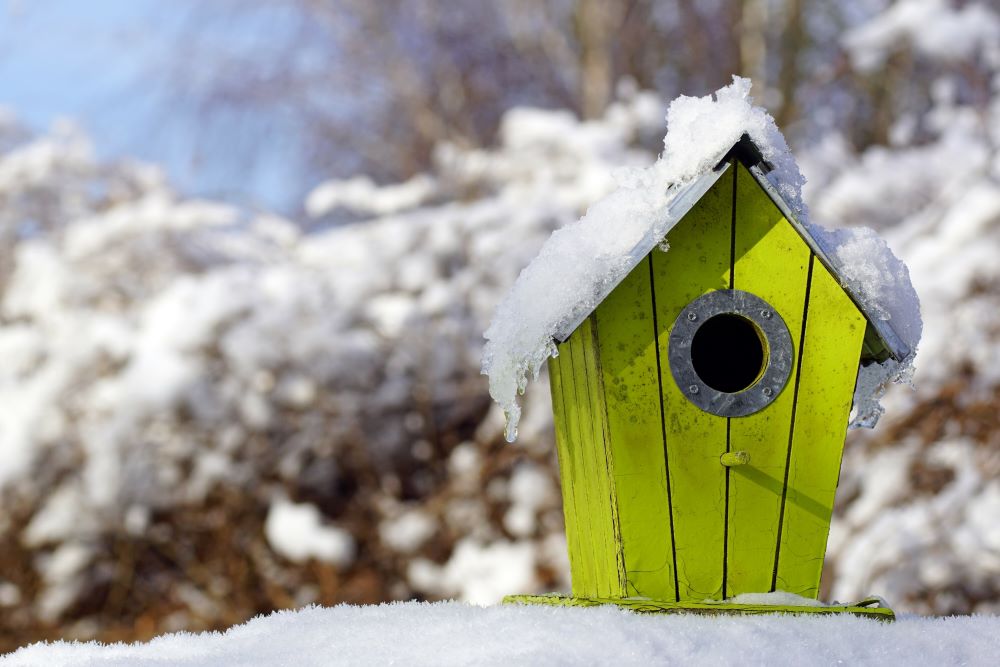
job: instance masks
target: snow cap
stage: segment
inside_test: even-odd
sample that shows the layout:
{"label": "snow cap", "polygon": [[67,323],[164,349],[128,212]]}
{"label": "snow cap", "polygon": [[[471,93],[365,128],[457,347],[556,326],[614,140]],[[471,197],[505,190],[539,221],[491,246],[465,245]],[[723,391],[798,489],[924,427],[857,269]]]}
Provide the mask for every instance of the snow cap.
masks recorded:
{"label": "snow cap", "polygon": [[770,169],[767,174],[754,169],[754,174],[824,263],[830,268],[879,332],[895,363],[874,384],[875,401],[854,400],[868,407],[859,425],[873,425],[880,411],[877,401],[889,380],[904,380],[920,337],[919,304],[905,267],[870,230],[827,230],[809,224],[801,193],[805,181],[772,117],[749,97],[751,80],[734,76],[731,84],[706,97],[679,96],[669,105],[663,155],[650,167],[616,173],[619,188],[590,207],[582,218],[554,232],[535,258],[522,272],[498,307],[487,331],[481,372],[489,376],[490,394],[501,407],[507,419],[506,438],[515,441],[521,410],[516,397],[525,390],[529,376],[536,379],[543,363],[556,353],[556,340],[564,340],[662,239],[719,177],[714,168],[740,140],[750,140]]}

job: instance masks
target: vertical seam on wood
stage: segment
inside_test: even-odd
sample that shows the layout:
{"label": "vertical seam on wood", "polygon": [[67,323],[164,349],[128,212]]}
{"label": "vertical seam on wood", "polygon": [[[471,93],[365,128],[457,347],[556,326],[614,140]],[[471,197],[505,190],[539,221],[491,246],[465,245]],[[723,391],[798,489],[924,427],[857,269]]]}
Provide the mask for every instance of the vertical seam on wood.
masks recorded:
{"label": "vertical seam on wood", "polygon": [[776,590],[784,516],[786,504],[791,455],[795,429],[796,414],[806,333],[809,304],[815,257],[815,253],[810,253],[807,275],[802,321],[796,367],[796,373],[792,406],[791,410],[788,442],[786,454],[782,493],[779,510],[775,552],[771,585],[771,592]]}
{"label": "vertical seam on wood", "polygon": [[659,332],[652,253],[647,256],[649,273],[653,330],[653,344],[655,352],[657,372],[661,425],[661,433],[663,450],[670,529],[672,565],[675,595],[675,600],[680,602],[679,580],[677,568],[677,562],[676,545],[669,462],[668,458],[663,385],[663,375],[658,336]]}
{"label": "vertical seam on wood", "polygon": [[617,492],[614,475],[614,459],[610,440],[609,427],[608,404],[600,351],[598,323],[596,311],[590,315],[591,323],[591,339],[600,398],[603,406],[604,420],[602,424],[602,432],[609,492],[608,500],[610,505],[612,536],[614,542],[619,589],[618,596],[623,597],[627,595],[627,575],[624,556],[624,545],[621,531]]}
{"label": "vertical seam on wood", "polygon": [[[724,511],[723,534],[723,552],[722,575],[722,599],[727,599],[728,557],[729,519],[730,499],[730,469],[727,465],[725,469],[725,496]],[[726,418],[726,452],[728,453],[731,447],[730,436],[731,418]]]}
{"label": "vertical seam on wood", "polygon": [[[730,260],[729,289],[735,289],[735,269],[737,210],[737,183],[739,171],[738,162],[733,158],[732,163],[733,178],[731,208]],[[725,470],[725,490],[723,544],[722,583],[722,599],[727,597],[729,519],[730,496],[730,477],[731,469],[727,466]],[[730,430],[731,426],[731,418],[726,418],[726,452],[729,453],[731,446]]]}

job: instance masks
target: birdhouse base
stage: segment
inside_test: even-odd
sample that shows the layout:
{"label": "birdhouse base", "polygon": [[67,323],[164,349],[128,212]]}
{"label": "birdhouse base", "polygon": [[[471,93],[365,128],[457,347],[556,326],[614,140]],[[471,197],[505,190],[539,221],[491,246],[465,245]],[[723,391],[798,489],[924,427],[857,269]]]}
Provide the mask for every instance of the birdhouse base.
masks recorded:
{"label": "birdhouse base", "polygon": [[889,622],[895,621],[895,614],[890,608],[882,606],[880,598],[871,597],[849,605],[820,606],[747,604],[718,601],[688,601],[680,602],[633,598],[622,599],[574,597],[558,594],[542,595],[509,595],[504,598],[503,604],[540,604],[553,606],[586,607],[613,605],[641,613],[731,614],[736,615],[776,614],[817,615],[848,614]]}

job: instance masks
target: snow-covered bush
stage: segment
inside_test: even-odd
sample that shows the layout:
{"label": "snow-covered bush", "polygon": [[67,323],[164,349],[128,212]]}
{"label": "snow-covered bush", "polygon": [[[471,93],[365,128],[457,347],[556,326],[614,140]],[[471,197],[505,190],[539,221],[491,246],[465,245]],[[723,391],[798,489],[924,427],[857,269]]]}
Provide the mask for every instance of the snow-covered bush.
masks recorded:
{"label": "snow-covered bush", "polygon": [[[479,367],[483,332],[496,305],[553,230],[575,219],[614,187],[613,170],[655,162],[638,140],[662,132],[666,106],[649,94],[629,94],[598,120],[581,122],[566,112],[517,109],[506,114],[496,148],[438,147],[435,169],[401,186],[379,187],[364,179],[323,184],[307,201],[308,220],[294,222],[216,202],[184,200],[148,164],[98,162],[81,134],[65,126],[35,137],[0,113],[0,542],[0,630],[20,641],[49,634],[132,638],[170,629],[225,626],[272,607],[443,595],[488,602],[501,593],[565,588],[567,571],[545,382],[528,387],[518,445],[503,443],[503,415],[491,403]],[[975,48],[941,59],[932,47],[915,51],[939,74],[931,105],[895,119],[892,144],[857,152],[836,134],[794,150],[809,181],[805,194],[815,223],[874,226],[907,264],[923,305],[924,336],[917,362],[916,390],[891,390],[879,429],[850,436],[830,546],[829,597],[845,599],[877,592],[901,609],[940,612],[996,609],[1000,595],[1000,539],[995,519],[1000,497],[1000,261],[1000,61],[995,11],[978,13]],[[846,41],[869,68],[907,47],[896,27]],[[990,87],[988,100],[968,92],[970,72]],[[904,4],[953,11],[931,0],[907,0]]]}
{"label": "snow-covered bush", "polygon": [[[857,156],[836,137],[829,137],[804,155],[812,214],[817,221],[876,226],[909,267],[922,304],[925,326],[914,379],[915,391],[891,391],[885,399],[886,419],[874,432],[854,432],[846,452],[830,546],[832,596],[846,598],[875,591],[908,610],[937,613],[1000,612],[1000,527],[995,518],[1000,510],[1000,206],[1000,15],[983,4],[972,3],[957,9],[937,0],[903,0],[845,39],[854,60],[865,68],[884,61],[901,49],[911,48],[918,67],[935,69],[939,73],[932,90],[933,106],[926,114],[909,113],[897,118],[891,132],[898,145],[872,147]],[[987,98],[973,94],[975,83],[987,82]]]}
{"label": "snow-covered bush", "polygon": [[[612,108],[603,121],[582,125],[563,112],[516,110],[505,120],[502,146],[490,152],[441,147],[436,172],[421,179],[421,197],[400,197],[398,188],[369,188],[359,200],[356,184],[327,183],[310,208],[320,218],[347,207],[354,224],[308,233],[286,220],[213,202],[182,200],[147,166],[124,163],[101,165],[78,134],[18,138],[0,160],[0,196],[6,202],[3,232],[11,239],[0,303],[0,390],[1,492],[8,511],[0,520],[0,541],[9,546],[0,577],[15,610],[13,625],[105,615],[101,624],[140,614],[149,603],[173,625],[217,625],[230,615],[313,600],[368,599],[481,590],[503,570],[509,580],[554,587],[564,576],[559,509],[543,408],[525,426],[532,446],[498,452],[502,422],[492,411],[479,370],[482,332],[497,299],[546,236],[610,187],[613,167],[649,163],[651,156],[630,147],[638,134],[661,121],[662,107],[649,95],[636,95]],[[222,564],[233,554],[265,590],[227,612],[233,582]],[[548,479],[549,491],[511,496],[506,481],[522,459],[535,460],[532,480]],[[426,577],[457,545],[449,576]],[[293,563],[312,558],[316,572],[303,574]],[[472,563],[492,552],[493,567]]]}

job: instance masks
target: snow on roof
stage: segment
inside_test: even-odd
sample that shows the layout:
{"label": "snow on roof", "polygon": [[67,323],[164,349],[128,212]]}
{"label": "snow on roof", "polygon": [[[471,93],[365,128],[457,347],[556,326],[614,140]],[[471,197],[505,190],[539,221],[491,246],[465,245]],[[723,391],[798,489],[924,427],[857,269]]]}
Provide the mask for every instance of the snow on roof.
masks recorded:
{"label": "snow on roof", "polygon": [[800,193],[805,181],[771,115],[751,103],[749,79],[734,76],[732,84],[702,98],[680,96],[668,106],[664,152],[653,166],[616,173],[619,189],[593,205],[581,219],[554,232],[499,305],[486,333],[482,370],[489,377],[490,394],[507,415],[506,439],[514,441],[521,410],[516,396],[524,392],[529,376],[536,379],[543,363],[556,353],[556,341],[565,339],[668,232],[721,175],[720,162],[746,135],[770,169],[766,174],[760,165],[750,170],[824,263],[829,267],[871,322],[892,358],[884,364],[874,364],[864,385],[867,395],[857,397],[854,425],[873,426],[881,410],[876,401],[889,381],[906,381],[921,331],[918,300],[905,267],[873,232],[865,229],[829,230],[810,224]]}

